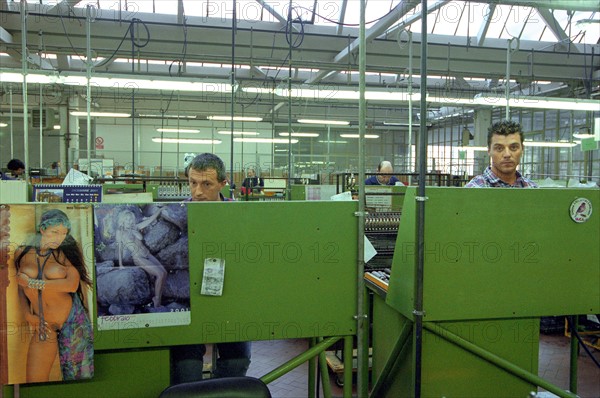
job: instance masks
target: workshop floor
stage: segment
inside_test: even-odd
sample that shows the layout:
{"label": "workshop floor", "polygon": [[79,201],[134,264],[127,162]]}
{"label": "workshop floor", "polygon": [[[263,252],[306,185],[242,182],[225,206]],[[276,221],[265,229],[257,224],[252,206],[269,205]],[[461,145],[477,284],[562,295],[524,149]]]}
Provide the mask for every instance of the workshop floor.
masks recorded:
{"label": "workshop floor", "polygon": [[[540,334],[540,349],[539,376],[551,383],[561,388],[567,389],[569,385],[569,339],[560,334],[546,335]],[[300,339],[298,340],[285,340],[253,342],[252,349],[252,362],[247,376],[260,377],[307,349],[307,340]],[[274,398],[300,398],[307,397],[307,378],[308,367],[306,363],[268,385]],[[600,397],[600,370],[583,351],[578,357],[578,393],[581,398],[595,398]],[[331,375],[332,397],[343,397],[343,390],[335,384],[335,376]],[[539,394],[545,398],[555,396],[549,393]],[[592,351],[600,361],[600,355],[598,351]],[[323,396],[321,391],[318,396]]]}

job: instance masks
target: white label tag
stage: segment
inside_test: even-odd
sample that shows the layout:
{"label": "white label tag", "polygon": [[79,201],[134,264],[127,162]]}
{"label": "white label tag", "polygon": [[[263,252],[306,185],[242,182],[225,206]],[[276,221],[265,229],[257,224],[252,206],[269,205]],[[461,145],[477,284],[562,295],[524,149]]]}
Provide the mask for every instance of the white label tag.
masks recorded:
{"label": "white label tag", "polygon": [[201,291],[201,295],[221,296],[224,282],[225,261],[224,259],[210,258],[206,258],[204,262],[204,267]]}

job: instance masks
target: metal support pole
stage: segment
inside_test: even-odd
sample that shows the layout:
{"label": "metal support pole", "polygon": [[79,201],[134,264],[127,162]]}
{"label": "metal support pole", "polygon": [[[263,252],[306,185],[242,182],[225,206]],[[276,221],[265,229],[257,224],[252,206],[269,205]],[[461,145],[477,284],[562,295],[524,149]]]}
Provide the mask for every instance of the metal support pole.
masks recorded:
{"label": "metal support pole", "polygon": [[14,158],[14,130],[13,109],[13,92],[12,85],[11,83],[9,90],[10,110],[10,114],[9,118],[10,122],[10,159]]}
{"label": "metal support pole", "polygon": [[28,69],[27,52],[27,3],[25,0],[21,0],[21,4],[20,8],[21,14],[21,33],[22,37],[21,44],[21,50],[22,72],[23,76],[22,89],[23,113],[23,124],[24,154],[23,158],[26,166],[25,169],[25,179],[29,181],[29,158],[28,135],[28,129],[29,125],[28,116],[28,102],[27,79]]}
{"label": "metal support pole", "polygon": [[[425,201],[425,182],[427,162],[427,105],[426,100],[427,90],[427,84],[421,84],[420,91],[421,96],[420,101],[420,114],[419,153],[419,175],[417,200],[417,239],[417,253],[415,266],[416,270],[415,275],[415,307],[413,311],[415,322],[415,350],[414,373],[414,392],[416,398],[421,397],[421,364],[422,354],[423,300],[424,249]],[[427,0],[421,0],[422,11],[421,22],[422,37],[421,48],[421,82],[427,82]]]}
{"label": "metal support pole", "polygon": [[385,392],[385,388],[389,386],[388,377],[400,362],[399,359],[403,350],[406,346],[406,344],[411,336],[412,328],[413,324],[411,322],[407,322],[403,327],[397,340],[379,376],[372,389],[371,394],[372,397],[377,397],[382,396]]}
{"label": "metal support pole", "polygon": [[[308,398],[314,398],[316,395],[316,390],[318,387],[316,383],[317,357],[312,357],[308,362]],[[309,348],[314,347],[317,341],[316,337],[309,338]]]}
{"label": "metal support pole", "polygon": [[91,100],[91,84],[92,66],[91,43],[91,10],[92,6],[88,4],[86,8],[86,84],[86,119],[87,139],[86,146],[87,152],[88,176],[92,174],[91,165]]}
{"label": "metal support pole", "polygon": [[577,393],[577,383],[578,365],[578,361],[579,343],[575,332],[577,331],[578,327],[578,315],[568,317],[568,322],[571,328],[570,339],[570,369],[569,386],[569,390],[575,394]]}
{"label": "metal support pole", "polygon": [[260,378],[260,380],[267,384],[275,380],[312,358],[317,356],[321,352],[325,350],[336,342],[342,337],[339,336],[325,338],[322,342],[320,342],[298,356],[292,359]]}
{"label": "metal support pole", "polygon": [[441,327],[431,322],[424,323],[424,328],[440,337],[441,337],[493,364],[526,381],[536,385],[562,398],[577,398],[576,394],[563,390],[551,384],[545,380],[534,374],[470,342],[444,328]]}
{"label": "metal support pole", "polygon": [[[324,350],[318,354],[319,370],[321,378],[321,384],[323,388],[323,397],[332,397],[331,386],[325,352]],[[319,342],[323,340],[322,338],[318,338]],[[318,384],[316,387],[319,388]]]}
{"label": "metal support pole", "polygon": [[344,380],[343,397],[346,398],[352,398],[352,393],[353,355],[353,336],[344,336],[344,367],[343,382]]}
{"label": "metal support pole", "polygon": [[364,144],[366,128],[366,106],[365,93],[366,81],[365,77],[366,69],[366,0],[360,0],[359,46],[359,129],[358,158],[359,200],[358,213],[357,272],[357,390],[358,396],[364,397],[368,396],[368,342],[366,338],[369,322],[364,312],[365,291],[364,280],[364,245],[365,211],[365,190],[364,186],[365,174]]}
{"label": "metal support pole", "polygon": [[408,36],[409,56],[409,65],[408,88],[408,101],[409,117],[408,124],[409,128],[408,137],[408,157],[409,165],[408,186],[412,185],[412,175],[415,171],[412,166],[412,159],[413,155],[412,148],[412,127],[413,129],[412,120],[413,104],[412,97],[412,93],[413,61],[412,36],[412,32],[407,31]]}

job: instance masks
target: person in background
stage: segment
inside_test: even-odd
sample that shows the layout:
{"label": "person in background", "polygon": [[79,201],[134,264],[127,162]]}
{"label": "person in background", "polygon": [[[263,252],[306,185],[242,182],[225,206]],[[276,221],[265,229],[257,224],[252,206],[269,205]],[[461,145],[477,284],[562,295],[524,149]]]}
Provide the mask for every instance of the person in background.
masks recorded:
{"label": "person in background", "polygon": [[366,179],[364,183],[366,185],[395,185],[399,181],[395,176],[391,175],[394,171],[391,162],[387,161],[382,161],[377,168],[377,173],[381,173],[372,176]]}
{"label": "person in background", "polygon": [[6,168],[8,169],[11,175],[7,176],[3,175],[2,179],[7,180],[20,178],[24,173],[25,171],[25,165],[21,160],[17,159],[11,159],[7,164]]}
{"label": "person in background", "polygon": [[[191,196],[185,201],[232,201],[232,199],[226,198],[221,193],[227,182],[226,170],[223,161],[216,155],[209,153],[203,153],[195,157],[189,164],[185,171],[189,184]],[[171,379],[173,384],[202,380],[203,358],[206,351],[205,344],[194,344],[171,347]],[[245,376],[250,364],[251,352],[251,342],[237,342],[235,343],[220,343],[216,344],[218,355],[214,377],[236,377]]]}
{"label": "person in background", "polygon": [[256,193],[260,193],[264,185],[264,180],[256,175],[256,171],[252,168],[248,168],[247,172],[247,176],[244,180],[242,184],[242,194]]}
{"label": "person in background", "polygon": [[60,161],[56,161],[51,164],[51,171],[52,169],[51,175],[54,176],[60,176],[62,172],[61,169],[61,163]]}
{"label": "person in background", "polygon": [[524,136],[520,124],[515,122],[506,120],[493,124],[488,130],[487,145],[491,164],[484,170],[483,174],[476,176],[464,186],[467,188],[492,187],[515,188],[538,188],[537,184],[531,180],[521,175],[517,168],[519,166],[523,151]]}

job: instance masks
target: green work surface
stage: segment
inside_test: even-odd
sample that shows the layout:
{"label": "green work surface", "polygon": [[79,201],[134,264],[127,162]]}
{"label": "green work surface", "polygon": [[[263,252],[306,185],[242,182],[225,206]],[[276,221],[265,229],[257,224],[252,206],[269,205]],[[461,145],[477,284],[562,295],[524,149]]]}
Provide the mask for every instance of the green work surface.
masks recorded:
{"label": "green work surface", "polygon": [[[568,314],[595,314],[600,312],[600,191],[595,189],[487,189],[427,188],[425,205],[424,274],[424,321],[474,319],[531,317]],[[411,320],[414,307],[415,287],[416,189],[411,187],[407,191],[394,256],[387,302]],[[593,206],[593,212],[587,222],[577,223],[570,218],[570,206],[576,198],[587,198]]]}
{"label": "green work surface", "polygon": [[[95,349],[132,348],[197,343],[278,339],[355,334],[356,326],[357,278],[357,235],[356,202],[192,202],[188,203],[189,262],[190,272],[191,325],[141,329],[96,331]],[[205,258],[221,258],[225,260],[225,278],[222,296],[200,295]]]}

